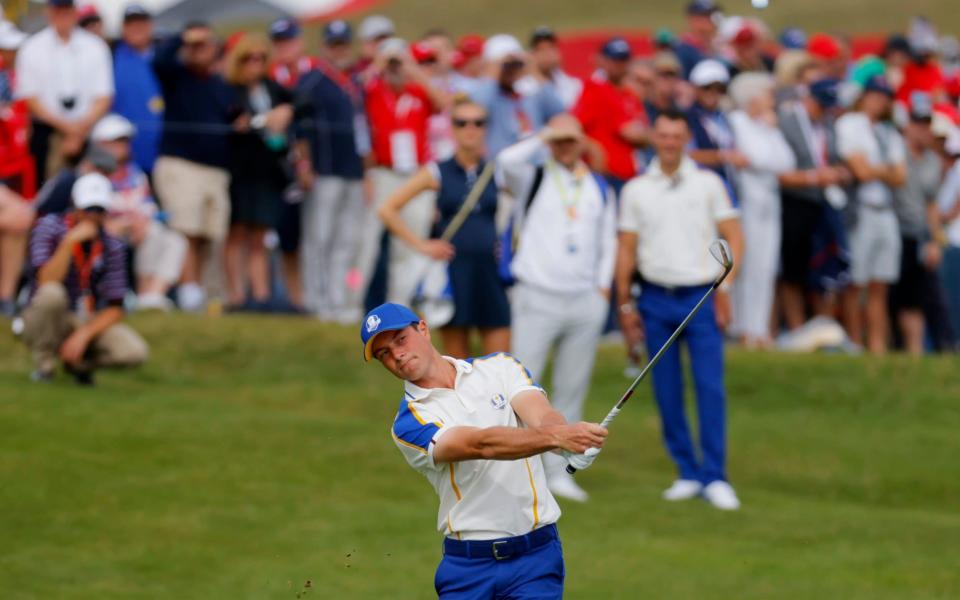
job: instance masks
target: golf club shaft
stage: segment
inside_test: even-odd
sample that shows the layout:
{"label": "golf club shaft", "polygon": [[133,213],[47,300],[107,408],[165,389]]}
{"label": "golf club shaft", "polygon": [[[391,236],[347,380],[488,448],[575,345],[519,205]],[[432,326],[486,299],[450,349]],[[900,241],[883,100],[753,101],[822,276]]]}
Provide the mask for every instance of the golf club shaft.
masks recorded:
{"label": "golf club shaft", "polygon": [[[637,387],[651,369],[657,364],[664,353],[673,344],[702,306],[720,285],[729,273],[731,268],[726,268],[723,274],[707,291],[668,339],[646,365],[621,398],[605,417],[599,425],[608,429],[613,420],[617,417],[625,403],[630,399]],[[566,469],[568,473],[573,474],[578,470],[568,463]]]}

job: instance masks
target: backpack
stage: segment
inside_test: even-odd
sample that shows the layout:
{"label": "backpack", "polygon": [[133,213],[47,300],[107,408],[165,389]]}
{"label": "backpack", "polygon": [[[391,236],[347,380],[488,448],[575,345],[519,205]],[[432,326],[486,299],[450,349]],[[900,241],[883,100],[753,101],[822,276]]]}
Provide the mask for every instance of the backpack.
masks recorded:
{"label": "backpack", "polygon": [[[537,165],[535,172],[533,182],[521,209],[513,214],[498,241],[499,248],[497,270],[499,277],[508,287],[516,282],[512,272],[511,265],[517,252],[522,225],[522,221],[529,212],[542,184],[545,170],[543,165]],[[590,171],[598,186],[604,207],[608,201],[608,193],[609,185],[603,177],[596,172]]]}

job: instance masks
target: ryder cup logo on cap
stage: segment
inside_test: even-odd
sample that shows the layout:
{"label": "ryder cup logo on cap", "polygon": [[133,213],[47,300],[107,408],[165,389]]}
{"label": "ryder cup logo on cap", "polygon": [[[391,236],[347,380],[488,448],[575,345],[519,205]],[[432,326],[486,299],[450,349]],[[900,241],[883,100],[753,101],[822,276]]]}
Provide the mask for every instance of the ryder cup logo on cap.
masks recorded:
{"label": "ryder cup logo on cap", "polygon": [[269,33],[272,40],[277,41],[289,40],[300,36],[300,30],[299,26],[295,20],[288,18],[281,18],[274,21],[270,26]]}
{"label": "ryder cup logo on cap", "polygon": [[499,410],[503,410],[507,403],[506,398],[501,394],[495,394],[491,399],[491,403],[493,407]]}
{"label": "ryder cup logo on cap", "polygon": [[396,331],[420,323],[420,317],[406,306],[390,303],[386,303],[375,308],[368,313],[361,328],[361,341],[364,346],[364,360],[369,361],[372,356],[372,345],[377,335],[390,331]]}
{"label": "ryder cup logo on cap", "polygon": [[601,51],[604,56],[613,60],[629,60],[631,56],[631,48],[627,41],[622,38],[617,37],[609,40],[605,43]]}

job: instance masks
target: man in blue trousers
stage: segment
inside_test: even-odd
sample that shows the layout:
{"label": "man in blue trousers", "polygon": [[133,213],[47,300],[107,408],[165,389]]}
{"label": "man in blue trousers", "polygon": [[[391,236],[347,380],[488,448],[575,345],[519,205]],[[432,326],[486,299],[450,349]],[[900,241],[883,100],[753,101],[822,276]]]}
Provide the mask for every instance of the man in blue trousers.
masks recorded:
{"label": "man in blue trousers", "polygon": [[[702,297],[721,271],[708,249],[718,235],[729,241],[736,263],[742,254],[742,235],[736,210],[720,177],[713,171],[699,168],[685,153],[691,135],[683,113],[665,110],[654,122],[653,141],[658,156],[644,175],[629,182],[623,190],[616,275],[621,326],[630,349],[645,337],[649,355],[656,353]],[[729,287],[736,275],[735,270],[692,320],[676,344],[667,351],[652,372],[654,391],[660,413],[665,444],[679,471],[679,477],[662,496],[673,502],[702,496],[716,508],[735,511],[741,504],[725,476],[726,429],[723,340],[722,329],[730,320]],[[697,401],[700,436],[699,448],[694,448],[685,414],[681,346],[685,344],[689,353]],[[636,304],[629,294],[636,271],[641,277],[641,296]]]}
{"label": "man in blue trousers", "polygon": [[563,597],[564,562],[556,525],[561,510],[550,493],[538,454],[559,450],[573,466],[579,469],[590,467],[598,451],[585,455],[587,449],[603,447],[607,432],[602,426],[590,423],[567,424],[519,361],[504,353],[463,361],[442,355],[433,347],[427,323],[405,306],[385,303],[368,313],[360,329],[365,361],[374,358],[404,383],[404,392],[390,433],[409,464],[429,480],[440,499],[437,528],[444,535],[443,556],[433,583],[440,600],[559,600]]}

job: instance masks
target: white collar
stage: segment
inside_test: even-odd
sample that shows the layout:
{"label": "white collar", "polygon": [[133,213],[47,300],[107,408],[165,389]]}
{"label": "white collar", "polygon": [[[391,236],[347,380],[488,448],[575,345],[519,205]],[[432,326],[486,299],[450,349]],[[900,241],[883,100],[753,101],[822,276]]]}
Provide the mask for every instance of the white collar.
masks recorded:
{"label": "white collar", "polygon": [[672,174],[668,176],[661,169],[659,159],[655,158],[650,164],[647,171],[647,175],[653,178],[657,178],[673,180],[682,179],[688,175],[698,170],[696,163],[688,156],[684,155],[679,168]]}
{"label": "white collar", "polygon": [[[424,399],[435,389],[448,389],[446,388],[422,388],[409,381],[404,381],[405,399],[409,402],[418,401]],[[444,355],[442,358],[452,364],[455,368],[457,373],[455,379],[454,388],[456,387],[461,375],[470,373],[474,370],[472,364],[466,361]]]}

